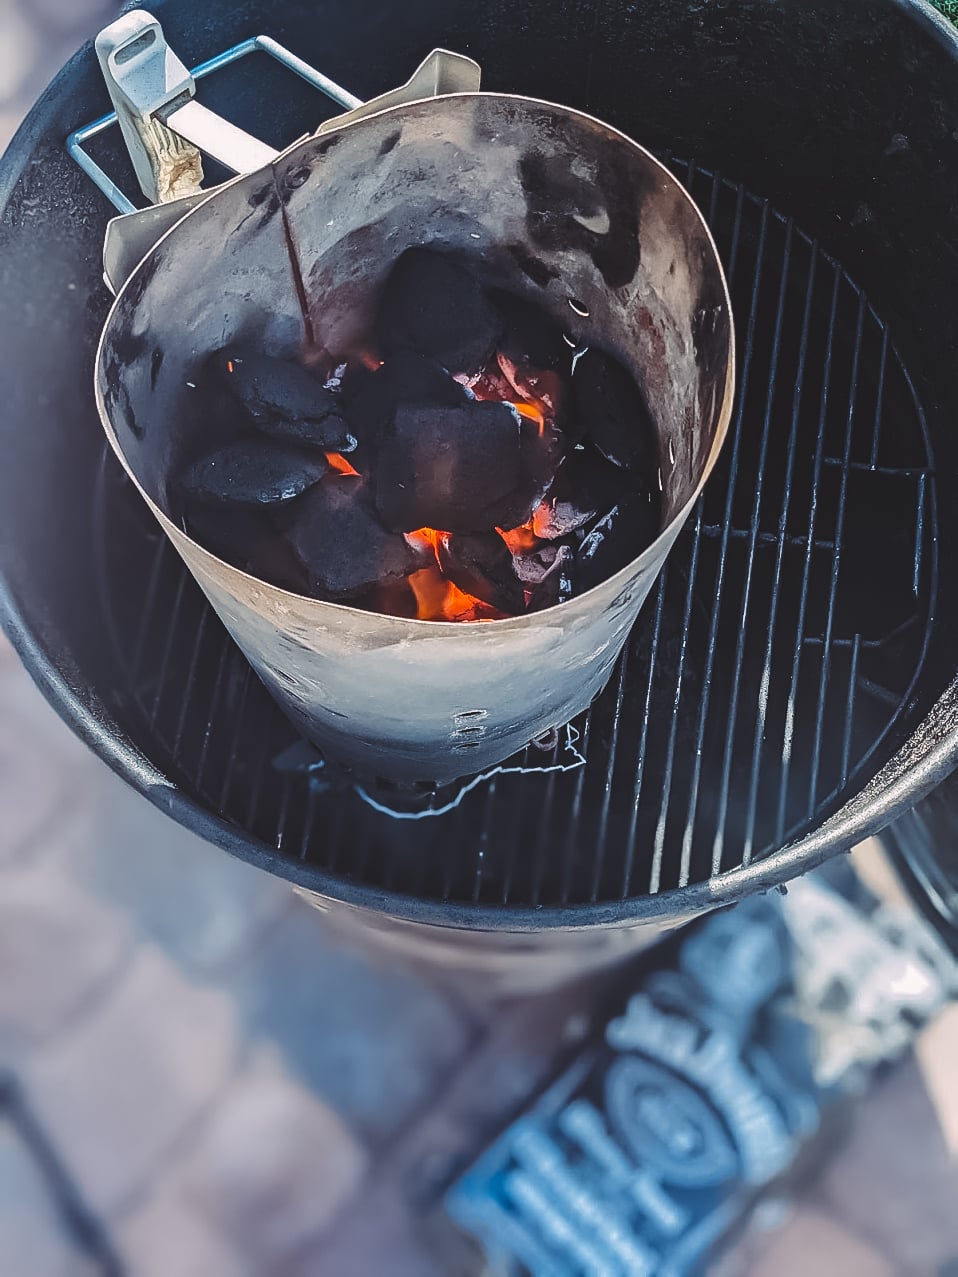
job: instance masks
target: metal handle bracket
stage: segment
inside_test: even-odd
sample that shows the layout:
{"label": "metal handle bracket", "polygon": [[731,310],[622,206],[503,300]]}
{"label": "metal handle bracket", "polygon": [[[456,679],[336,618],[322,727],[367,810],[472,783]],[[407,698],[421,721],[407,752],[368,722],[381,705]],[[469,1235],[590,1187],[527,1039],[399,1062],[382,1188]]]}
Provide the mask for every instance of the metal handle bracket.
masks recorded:
{"label": "metal handle bracket", "polygon": [[[281,154],[206,108],[196,100],[196,81],[256,51],[265,52],[346,110],[318,126],[317,135],[396,105],[432,96],[479,91],[481,68],[466,56],[439,49],[429,54],[403,86],[364,102],[267,36],[256,36],[189,70],[168,46],[159,21],[142,9],[127,14],[105,28],[96,39],[96,52],[116,112],[72,132],[66,142],[68,153],[121,213],[108,224],[104,252],[105,282],[115,292],[155,241],[211,191],[202,188],[202,154],[209,155],[236,173],[252,172],[274,161]],[[119,123],[141,188],[153,207],[139,210],[87,152],[84,143]]]}

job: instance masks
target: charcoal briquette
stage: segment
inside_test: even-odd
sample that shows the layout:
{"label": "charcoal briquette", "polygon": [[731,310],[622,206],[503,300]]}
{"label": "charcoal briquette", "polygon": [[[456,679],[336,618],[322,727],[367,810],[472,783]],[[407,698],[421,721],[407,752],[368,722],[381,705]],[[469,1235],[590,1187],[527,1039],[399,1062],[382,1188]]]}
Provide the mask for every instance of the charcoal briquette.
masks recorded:
{"label": "charcoal briquette", "polygon": [[454,407],[469,402],[469,394],[435,361],[410,351],[401,351],[388,358],[377,371],[364,379],[355,394],[345,392],[343,410],[359,443],[359,451],[363,452],[374,446],[379,436],[392,421],[400,404],[412,404]]}
{"label": "charcoal briquette", "polygon": [[520,568],[517,563],[517,569],[526,572],[526,588],[529,592],[526,610],[532,612],[539,611],[568,600],[573,594],[572,572],[574,553],[569,544],[554,544],[522,557],[529,561]]}
{"label": "charcoal briquette", "polygon": [[515,400],[515,391],[501,371],[497,359],[493,357],[479,371],[471,374],[458,374],[455,379],[460,384],[467,388],[471,395],[479,400],[490,401],[510,402]]}
{"label": "charcoal briquette", "polygon": [[228,444],[202,457],[187,468],[174,485],[185,505],[220,504],[250,506],[265,506],[294,499],[320,480],[330,467],[322,453],[260,439],[247,439]]}
{"label": "charcoal briquette", "polygon": [[422,566],[422,556],[407,543],[403,536],[386,530],[377,518],[366,482],[362,478],[331,473],[311,489],[290,509],[286,535],[297,558],[305,570],[313,592],[328,599],[349,599],[400,579]]}
{"label": "charcoal briquette", "polygon": [[521,481],[520,490],[524,514],[511,523],[498,525],[514,527],[526,523],[553,483],[565,452],[566,440],[564,434],[551,423],[540,424],[527,418],[522,418],[520,434],[521,444]]}
{"label": "charcoal briquette", "polygon": [[325,388],[320,379],[298,363],[263,354],[243,346],[231,346],[218,351],[210,361],[218,381],[244,410],[250,422],[261,432],[282,441],[314,445],[325,451],[348,452],[355,444],[342,413],[341,405],[337,396]]}
{"label": "charcoal briquette", "polygon": [[436,360],[452,373],[474,372],[485,363],[495,348],[501,329],[501,319],[478,280],[467,267],[446,254],[425,248],[410,248],[400,256],[387,279],[380,301],[377,322],[377,336],[382,355],[386,357],[403,350],[409,350]]}
{"label": "charcoal briquette", "polygon": [[257,555],[263,545],[277,534],[267,509],[236,506],[214,505],[190,505],[185,512],[186,531],[196,542],[221,559],[243,570],[248,570],[250,561]]}
{"label": "charcoal briquette", "polygon": [[375,502],[384,524],[397,533],[427,527],[453,532],[485,532],[496,526],[516,527],[514,493],[520,483],[520,427],[515,411],[504,404],[470,401],[455,407],[401,405],[382,437],[375,461]]}
{"label": "charcoal briquette", "polygon": [[659,502],[650,491],[635,491],[622,500],[593,527],[581,543],[575,556],[574,579],[576,592],[580,593],[592,588],[624,568],[654,540],[659,530]]}
{"label": "charcoal briquette", "polygon": [[612,509],[630,490],[629,476],[621,469],[607,461],[598,451],[590,447],[574,449],[560,464],[552,484],[533,516],[533,530],[537,536],[547,540],[555,540],[585,526],[599,515]]}
{"label": "charcoal briquette", "polygon": [[533,549],[513,556],[513,570],[524,587],[530,589],[542,583],[549,574],[553,572],[557,564],[565,561],[570,557],[571,551],[569,546],[564,544],[545,543],[537,546]]}
{"label": "charcoal briquette", "polygon": [[513,364],[561,373],[570,371],[573,350],[563,335],[562,331],[543,308],[516,295],[497,290],[490,294],[503,317],[503,329],[498,348]]}
{"label": "charcoal briquette", "polygon": [[264,539],[250,558],[246,569],[251,575],[285,590],[307,596],[312,593],[311,578],[286,538],[275,532],[269,537]]}
{"label": "charcoal briquette", "polygon": [[515,363],[502,352],[498,352],[498,361],[501,371],[512,391],[509,397],[516,401],[525,401],[544,409],[544,415],[551,421],[562,422],[566,416],[566,383],[564,378],[557,373]]}
{"label": "charcoal briquette", "polygon": [[512,556],[499,534],[493,531],[485,533],[452,534],[439,540],[438,557],[443,573],[462,590],[503,612],[517,614],[524,609],[524,593],[522,583],[517,576]]}
{"label": "charcoal briquette", "polygon": [[656,431],[642,395],[633,377],[616,359],[597,349],[590,349],[576,360],[572,381],[576,417],[595,447],[612,463],[627,470],[657,465]]}

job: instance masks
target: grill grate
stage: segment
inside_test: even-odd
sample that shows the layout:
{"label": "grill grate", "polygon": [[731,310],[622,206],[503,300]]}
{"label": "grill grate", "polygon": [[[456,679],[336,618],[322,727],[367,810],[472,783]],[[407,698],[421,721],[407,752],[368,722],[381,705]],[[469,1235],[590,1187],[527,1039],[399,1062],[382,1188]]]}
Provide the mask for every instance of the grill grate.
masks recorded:
{"label": "grill grate", "polygon": [[[315,772],[277,770],[274,760],[296,740],[106,449],[96,507],[103,599],[130,699],[149,726],[151,754],[187,792],[280,854],[378,888],[435,900],[537,906],[620,900],[700,881],[769,854],[811,827],[872,775],[914,713],[912,694],[930,638],[937,587],[935,479],[923,411],[887,331],[862,292],[818,244],[765,202],[714,173],[666,158],[707,215],[728,273],[741,350],[737,406],[725,453],[642,613],[606,691],[575,724],[586,766],[564,773],[502,775],[476,786],[449,814],[425,820],[392,820]],[[531,746],[515,763],[534,767],[561,761],[558,743],[547,753]]]}

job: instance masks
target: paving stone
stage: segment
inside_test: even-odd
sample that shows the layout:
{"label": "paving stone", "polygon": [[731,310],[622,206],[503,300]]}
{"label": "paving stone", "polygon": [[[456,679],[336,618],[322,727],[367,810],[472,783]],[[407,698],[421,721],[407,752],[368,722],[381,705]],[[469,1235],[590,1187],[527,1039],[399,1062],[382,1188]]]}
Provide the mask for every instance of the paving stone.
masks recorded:
{"label": "paving stone", "polygon": [[56,718],[19,665],[5,660],[0,669],[0,813],[0,872],[41,855],[50,836],[80,820],[83,806],[83,777],[89,766],[84,748]]}
{"label": "paving stone", "polygon": [[92,891],[126,908],[141,930],[191,972],[209,972],[232,962],[293,905],[294,896],[287,883],[241,862],[178,825],[105,768],[99,768],[92,794],[94,829],[70,855],[71,872]]}
{"label": "paving stone", "polygon": [[[850,1231],[842,1222],[822,1211],[809,1206],[803,1206],[796,1211],[782,1228],[770,1238],[749,1266],[749,1277],[848,1277],[899,1277],[898,1269],[879,1250]],[[907,1271],[918,1277],[918,1270]]]}
{"label": "paving stone", "polygon": [[0,867],[20,867],[57,853],[63,873],[94,894],[123,906],[140,929],[190,970],[206,971],[230,961],[283,913],[294,897],[288,885],[227,855],[184,829],[121,781],[74,736],[44,701],[4,640],[6,651],[0,664],[0,851]]}
{"label": "paving stone", "polygon": [[111,995],[69,1032],[57,1039],[55,1050],[39,1052],[24,1070],[24,1085],[35,1113],[56,1138],[64,1160],[95,1211],[115,1212],[162,1168],[163,1161],[196,1123],[233,1072],[237,1050],[237,1029],[231,1001],[219,991],[192,985],[158,949],[144,945]]}
{"label": "paving stone", "polygon": [[953,1162],[958,1162],[958,1086],[955,1079],[958,1074],[958,1003],[953,1003],[945,1009],[921,1035],[916,1044],[916,1053],[924,1086],[934,1108],[944,1144]]}
{"label": "paving stone", "polygon": [[[848,1142],[827,1165],[815,1185],[815,1196],[825,1209],[860,1236],[865,1237],[904,1275],[934,1274],[944,1262],[958,1255],[958,1164],[951,1158],[917,1063],[912,1056],[874,1084],[869,1093],[856,1103],[852,1135]],[[953,1060],[951,1072],[954,1079],[956,1066]]]}
{"label": "paving stone", "polygon": [[588,1032],[601,994],[622,980],[622,973],[612,972],[599,981],[580,982],[551,995],[502,1005],[487,1031],[455,1073],[443,1095],[389,1153],[380,1166],[385,1175],[402,1185],[406,1201],[419,1213],[434,1209],[451,1181],[464,1170],[515,1114],[529,1104],[560,1068],[562,1061]]}
{"label": "paving stone", "polygon": [[21,1052],[47,1039],[106,989],[119,970],[133,940],[126,919],[89,894],[76,888],[55,864],[43,859],[35,868],[4,878],[0,901],[0,1052]]}
{"label": "paving stone", "polygon": [[312,1247],[358,1191],[368,1166],[368,1155],[337,1115],[288,1072],[277,1050],[266,1047],[222,1095],[198,1139],[181,1174],[183,1195],[252,1263],[253,1271],[272,1274],[290,1255]]}
{"label": "paving stone", "polygon": [[10,1123],[0,1117],[0,1272],[6,1277],[99,1277],[94,1266],[75,1246],[65,1231],[50,1193],[50,1189],[32,1155]]}
{"label": "paving stone", "polygon": [[283,1051],[289,1066],[352,1127],[374,1144],[391,1137],[434,1097],[471,1042],[472,1031],[466,1019],[439,992],[413,979],[397,964],[379,966],[331,937],[318,912],[298,902],[252,958],[235,969],[230,981],[250,1030],[271,1037]]}
{"label": "paving stone", "polygon": [[161,1187],[142,1207],[131,1212],[118,1226],[115,1233],[115,1245],[131,1277],[264,1277],[235,1246],[231,1238],[190,1201]]}
{"label": "paving stone", "polygon": [[329,1237],[317,1244],[308,1246],[272,1273],[271,1277],[390,1277],[448,1277],[463,1271],[443,1264],[432,1251],[432,1243],[409,1211],[400,1188],[392,1183],[381,1185],[361,1198],[334,1227]]}

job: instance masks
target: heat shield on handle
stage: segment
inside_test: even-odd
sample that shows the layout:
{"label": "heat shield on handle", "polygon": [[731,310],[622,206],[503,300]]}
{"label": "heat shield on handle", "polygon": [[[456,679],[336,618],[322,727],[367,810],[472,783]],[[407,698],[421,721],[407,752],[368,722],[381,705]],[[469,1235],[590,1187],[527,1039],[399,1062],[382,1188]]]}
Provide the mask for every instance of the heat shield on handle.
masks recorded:
{"label": "heat shield on handle", "polygon": [[[194,77],[168,45],[159,22],[147,12],[128,13],[101,31],[96,41],[97,55],[141,189],[154,207],[117,217],[108,224],[104,248],[104,278],[114,294],[162,236],[211,192],[203,189],[202,153],[208,154],[236,173],[250,173],[271,163],[281,154],[196,102]],[[471,58],[438,48],[425,58],[406,83],[318,126],[317,135],[392,107],[424,98],[479,90],[482,70]]]}
{"label": "heat shield on handle", "polygon": [[198,192],[204,176],[200,151],[166,124],[160,114],[164,108],[192,100],[196,88],[190,72],[168,46],[158,20],[142,10],[126,14],[100,32],[95,43],[98,59],[141,189],[152,203],[162,203]]}

